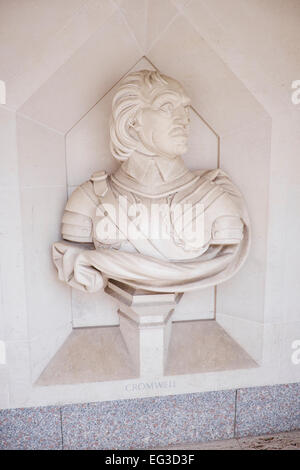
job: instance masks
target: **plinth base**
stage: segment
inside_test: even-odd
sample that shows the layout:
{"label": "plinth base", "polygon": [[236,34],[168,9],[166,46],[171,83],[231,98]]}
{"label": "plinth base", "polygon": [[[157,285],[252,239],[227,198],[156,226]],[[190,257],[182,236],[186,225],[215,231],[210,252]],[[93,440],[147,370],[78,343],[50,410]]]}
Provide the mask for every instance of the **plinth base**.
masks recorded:
{"label": "plinth base", "polygon": [[164,373],[171,333],[172,322],[171,318],[174,311],[174,308],[181,298],[182,294],[170,293],[153,293],[148,291],[136,289],[117,281],[110,280],[107,285],[105,291],[110,295],[118,300],[120,307],[118,311],[120,319],[120,329],[125,342],[134,364],[138,371],[140,377],[151,376],[162,376]]}

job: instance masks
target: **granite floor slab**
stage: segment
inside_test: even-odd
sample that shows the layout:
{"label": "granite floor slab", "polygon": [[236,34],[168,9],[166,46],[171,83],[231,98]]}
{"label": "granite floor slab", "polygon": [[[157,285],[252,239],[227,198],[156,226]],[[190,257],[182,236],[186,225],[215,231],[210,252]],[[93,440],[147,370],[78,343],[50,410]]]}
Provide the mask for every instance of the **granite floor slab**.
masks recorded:
{"label": "granite floor slab", "polygon": [[214,392],[151,398],[136,400],[125,400],[117,402],[95,403],[83,405],[72,405],[62,407],[62,425],[64,440],[64,449],[139,449],[162,445],[170,445],[185,442],[196,442],[232,438],[234,430],[235,391],[220,391]]}
{"label": "granite floor slab", "polygon": [[58,450],[62,449],[61,416],[60,407],[41,407],[37,408],[23,408],[4,410],[0,410],[0,450],[40,450],[45,449],[54,450]]}
{"label": "granite floor slab", "polygon": [[256,435],[294,430],[300,429],[300,383],[290,384],[248,388],[237,390],[236,428],[236,437],[254,436]]}
{"label": "granite floor slab", "polygon": [[[290,384],[181,395],[60,406],[0,410],[0,449],[146,449],[208,449],[212,448],[247,449],[300,449],[300,383]],[[281,432],[295,430],[294,434]],[[274,433],[279,431],[280,435],[274,437]]]}

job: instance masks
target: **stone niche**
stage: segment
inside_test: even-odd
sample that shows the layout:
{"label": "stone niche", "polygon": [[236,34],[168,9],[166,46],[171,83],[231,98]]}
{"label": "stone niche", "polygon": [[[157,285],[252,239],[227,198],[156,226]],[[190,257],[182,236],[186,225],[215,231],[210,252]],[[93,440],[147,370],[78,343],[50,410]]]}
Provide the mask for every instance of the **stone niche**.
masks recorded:
{"label": "stone niche", "polygon": [[[170,394],[254,385],[276,380],[269,362],[270,348],[269,330],[264,323],[264,314],[269,195],[271,120],[264,108],[192,25],[188,17],[170,1],[165,12],[168,21],[164,21],[158,6],[151,13],[145,38],[129,7],[102,3],[107,9],[96,17],[93,10],[79,13],[92,17],[89,33],[82,27],[80,39],[74,24],[69,22],[63,47],[47,47],[49,63],[35,63],[35,74],[28,71],[21,90],[15,91],[16,82],[8,86],[8,97],[14,110],[1,109],[6,128],[7,150],[12,156],[7,175],[19,175],[6,190],[17,188],[21,199],[8,197],[9,228],[14,227],[15,239],[9,242],[19,249],[10,276],[18,285],[19,297],[5,301],[14,314],[4,316],[8,363],[2,374],[7,393],[3,395],[3,407],[114,399],[161,394]],[[126,73],[144,68],[157,69],[181,81],[192,100],[192,126],[189,152],[184,158],[190,168],[223,168],[242,191],[247,202],[252,226],[252,247],[246,263],[235,277],[220,286],[185,294],[176,308],[172,335],[164,375],[147,377],[147,382],[160,381],[162,385],[158,392],[152,388],[130,386],[140,380],[119,332],[116,301],[105,293],[88,295],[72,290],[57,280],[55,269],[51,262],[50,247],[60,236],[60,221],[67,198],[75,187],[97,170],[111,171],[117,168],[108,148],[108,118],[115,87]],[[74,39],[77,33],[77,43],[68,43],[67,34]]]}

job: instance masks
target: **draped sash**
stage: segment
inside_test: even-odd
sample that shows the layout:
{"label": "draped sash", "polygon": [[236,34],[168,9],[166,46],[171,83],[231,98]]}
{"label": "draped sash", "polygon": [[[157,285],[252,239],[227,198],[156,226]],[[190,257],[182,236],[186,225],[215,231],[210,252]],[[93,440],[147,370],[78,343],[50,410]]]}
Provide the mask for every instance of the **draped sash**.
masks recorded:
{"label": "draped sash", "polygon": [[[248,254],[250,243],[250,228],[246,207],[241,195],[237,189],[230,181],[226,174],[220,170],[215,170],[208,172],[200,172],[206,177],[198,184],[203,184],[205,179],[221,186],[223,192],[229,193],[235,202],[237,213],[241,218],[244,224],[244,235],[242,240],[237,244],[212,245],[202,254],[190,260],[177,262],[169,261],[162,256],[158,256],[155,249],[149,241],[147,253],[141,254],[137,240],[130,240],[137,252],[128,252],[119,250],[115,248],[98,247],[94,249],[81,248],[77,245],[62,241],[54,243],[52,250],[53,260],[58,272],[58,278],[72,287],[85,291],[92,292],[99,291],[104,285],[107,279],[111,278],[120,281],[136,288],[144,289],[155,292],[183,292],[195,289],[205,288],[225,281],[231,277],[240,269]],[[212,198],[211,204],[215,204]],[[113,196],[109,193],[108,198]]]}

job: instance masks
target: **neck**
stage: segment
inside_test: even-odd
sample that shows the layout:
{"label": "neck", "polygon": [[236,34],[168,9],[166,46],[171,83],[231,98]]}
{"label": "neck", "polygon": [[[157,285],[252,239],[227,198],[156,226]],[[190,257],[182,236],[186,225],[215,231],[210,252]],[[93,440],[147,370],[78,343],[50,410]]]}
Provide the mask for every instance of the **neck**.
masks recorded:
{"label": "neck", "polygon": [[127,161],[122,164],[122,171],[127,175],[145,186],[157,186],[163,183],[170,183],[189,171],[185,166],[184,162],[180,156],[171,157],[156,155],[148,156],[138,152],[134,152]]}

